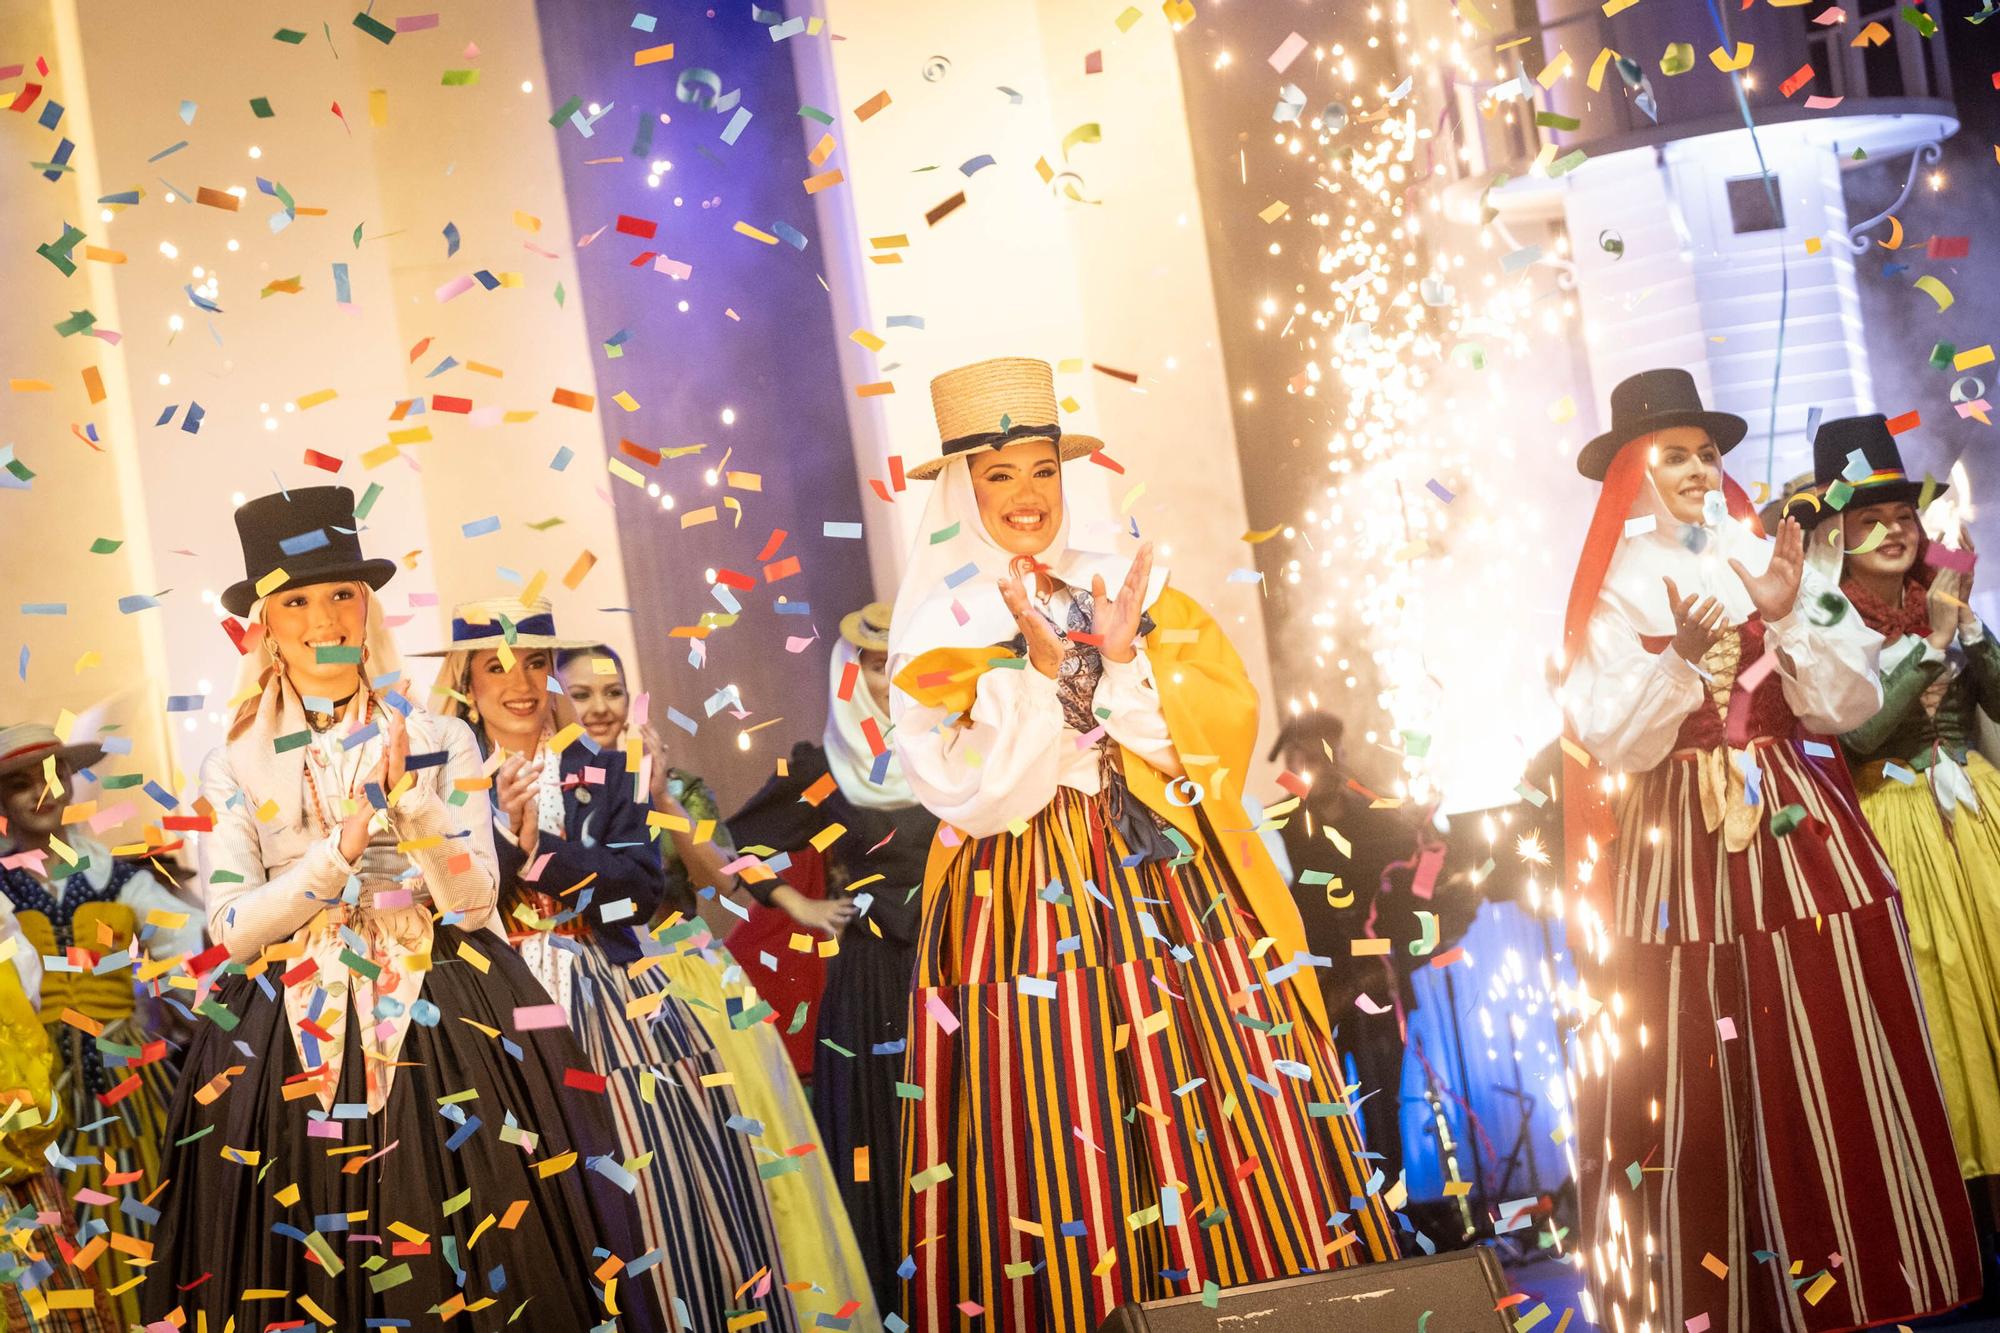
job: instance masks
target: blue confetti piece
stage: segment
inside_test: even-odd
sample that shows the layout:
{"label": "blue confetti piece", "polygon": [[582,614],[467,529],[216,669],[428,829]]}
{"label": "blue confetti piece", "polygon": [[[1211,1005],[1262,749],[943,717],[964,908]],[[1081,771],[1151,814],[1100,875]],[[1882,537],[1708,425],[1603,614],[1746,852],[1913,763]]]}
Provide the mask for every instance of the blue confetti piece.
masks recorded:
{"label": "blue confetti piece", "polygon": [[183,99],[179,104],[178,115],[184,124],[191,125],[199,107],[195,101]]}
{"label": "blue confetti piece", "polygon": [[178,800],[155,780],[148,779],[143,788],[145,793],[164,809],[170,811],[176,808],[179,804]]}
{"label": "blue confetti piece", "polygon": [[656,16],[644,13],[639,13],[634,15],[630,26],[636,30],[649,33],[655,31],[657,22]]}
{"label": "blue confetti piece", "polygon": [[887,318],[885,327],[894,328],[908,328],[922,330],[926,327],[923,317],[911,315],[892,315]]}
{"label": "blue confetti piece", "polygon": [[699,726],[695,721],[675,708],[670,706],[668,710],[669,719],[672,724],[684,730],[688,735],[695,735]]}
{"label": "blue confetti piece", "polygon": [[219,305],[197,294],[191,284],[184,284],[183,289],[185,294],[190,302],[199,309],[209,313],[224,313]]}
{"label": "blue confetti piece", "polygon": [[718,582],[711,586],[711,594],[730,614],[737,614],[741,612],[741,606],[728,587]]}
{"label": "blue confetti piece", "polygon": [[350,752],[381,734],[379,723],[372,723],[342,739],[341,743],[343,752]]}
{"label": "blue confetti piece", "polygon": [[179,404],[170,404],[163,411],[155,423],[156,427],[167,425],[179,410]]}
{"label": "blue confetti piece", "polygon": [[442,233],[447,243],[447,258],[455,256],[460,247],[461,240],[459,230],[454,222],[447,222],[443,229]]}
{"label": "blue confetti piece", "polygon": [[191,402],[182,420],[181,428],[185,433],[198,434],[202,423],[205,417],[205,410],[196,402]]}
{"label": "blue confetti piece", "polygon": [[337,262],[332,265],[336,302],[341,305],[351,304],[351,291],[348,265],[344,262]]}
{"label": "blue confetti piece", "polygon": [[968,160],[959,167],[962,175],[969,178],[981,170],[996,165],[995,158],[989,154],[981,154]]}
{"label": "blue confetti piece", "polygon": [[65,137],[60,142],[56,151],[51,157],[51,169],[42,172],[43,179],[53,182],[60,181],[64,173],[57,168],[67,164],[74,150],[74,144]]}
{"label": "blue confetti piece", "polygon": [[459,364],[454,357],[447,356],[436,366],[426,373],[425,379],[434,378],[447,371],[456,368]]}
{"label": "blue confetti piece", "polygon": [[724,143],[734,145],[742,132],[748,125],[753,117],[753,113],[747,109],[739,106],[735,110],[729,122],[719,136]]}
{"label": "blue confetti piece", "polygon": [[181,140],[147,159],[149,163],[155,163],[187,147],[189,141]]}
{"label": "blue confetti piece", "polygon": [[324,529],[316,529],[309,532],[280,540],[281,551],[287,556],[297,556],[309,551],[328,546],[331,541]]}
{"label": "blue confetti piece", "polygon": [[1244,568],[1239,568],[1230,572],[1225,581],[1232,584],[1243,583],[1261,583],[1263,576],[1258,570]]}
{"label": "blue confetti piece", "polygon": [[180,695],[168,696],[165,703],[165,710],[170,713],[199,711],[202,707],[205,699],[205,695]]}
{"label": "blue confetti piece", "polygon": [[771,225],[771,231],[798,251],[804,251],[808,245],[808,238],[796,229],[781,221],[774,221]]}
{"label": "blue confetti piece", "polygon": [[1431,479],[1426,482],[1426,487],[1445,504],[1451,504],[1455,499],[1455,494],[1435,479]]}
{"label": "blue confetti piece", "polygon": [[1060,1234],[1065,1238],[1081,1238],[1087,1235],[1086,1223],[1079,1221],[1065,1221],[1060,1224]]}
{"label": "blue confetti piece", "polygon": [[810,616],[811,610],[810,603],[801,601],[786,601],[773,604],[772,610],[777,614],[799,616]]}
{"label": "blue confetti piece", "polygon": [[156,597],[140,594],[122,596],[118,601],[118,608],[122,614],[132,614],[143,610],[157,608],[160,604]]}
{"label": "blue confetti piece", "polygon": [[52,615],[59,616],[67,614],[67,603],[25,603],[20,605],[20,615]]}
{"label": "blue confetti piece", "polygon": [[876,755],[872,763],[869,778],[871,785],[881,786],[885,780],[892,755],[891,751],[885,750],[880,754]]}
{"label": "blue confetti piece", "polygon": [[968,562],[963,566],[944,577],[943,581],[947,589],[955,589],[977,575],[979,570],[976,562]]}
{"label": "blue confetti piece", "polygon": [[25,682],[27,680],[30,657],[30,649],[24,644],[20,650],[18,657],[17,674],[19,679]]}
{"label": "blue confetti piece", "polygon": [[482,269],[474,272],[473,277],[488,291],[496,290],[500,285],[499,279],[488,270]]}
{"label": "blue confetti piece", "polygon": [[478,1116],[472,1116],[447,1139],[445,1147],[450,1151],[455,1152],[467,1142],[483,1123]]}
{"label": "blue confetti piece", "polygon": [[466,523],[461,525],[462,537],[472,538],[496,532],[500,525],[497,514]]}
{"label": "blue confetti piece", "polygon": [[45,103],[43,112],[38,118],[38,123],[42,129],[55,130],[65,110],[63,105],[51,99]]}
{"label": "blue confetti piece", "polygon": [[138,190],[129,190],[101,196],[97,201],[100,205],[137,205],[140,201],[140,196]]}
{"label": "blue confetti piece", "polygon": [[823,525],[823,537],[842,539],[859,539],[863,537],[862,523],[856,522],[843,522],[825,521]]}
{"label": "blue confetti piece", "polygon": [[1017,990],[1022,994],[1038,998],[1053,999],[1057,997],[1057,986],[1055,982],[1047,979],[1024,975],[1017,978],[1015,984]]}

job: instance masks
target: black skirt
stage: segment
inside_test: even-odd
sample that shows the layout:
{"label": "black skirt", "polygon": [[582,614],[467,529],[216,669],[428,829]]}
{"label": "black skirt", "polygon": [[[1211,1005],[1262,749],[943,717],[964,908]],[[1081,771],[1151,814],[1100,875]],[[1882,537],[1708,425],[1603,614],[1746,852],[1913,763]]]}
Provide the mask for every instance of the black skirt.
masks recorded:
{"label": "black skirt", "polygon": [[[617,1161],[617,1139],[602,1095],[565,1085],[565,1070],[590,1068],[568,1028],[515,1032],[513,1010],[551,1001],[517,953],[487,932],[438,926],[423,996],[442,1012],[435,1026],[409,1025],[386,1108],[364,1120],[344,1120],[340,1139],[309,1135],[318,1096],[286,1101],[283,1091],[303,1071],[279,989],[239,975],[224,980],[213,997],[239,1019],[233,1031],[205,1022],[189,1046],[169,1128],[154,1264],[141,1291],[147,1320],[163,1319],[178,1306],[191,1330],[203,1311],[214,1329],[236,1315],[239,1328],[320,1318],[298,1298],[305,1297],[343,1328],[374,1319],[410,1321],[404,1327],[498,1332],[524,1303],[520,1327],[587,1330],[610,1320],[598,1272],[609,1258],[639,1260],[636,1206],[612,1177],[587,1166],[599,1154]],[[652,1331],[664,1327],[647,1279],[614,1269],[617,1329]],[[359,1017],[349,1008],[338,1102],[366,1103]],[[235,1064],[250,1067],[209,1105],[193,1094]],[[572,1150],[579,1156],[569,1168],[544,1179],[535,1166]],[[537,1136],[532,1153],[501,1136],[510,1123]],[[457,956],[467,940],[491,963],[484,974]],[[253,1166],[224,1155],[229,1148],[258,1155]],[[493,1039],[461,1018],[501,1030]]]}

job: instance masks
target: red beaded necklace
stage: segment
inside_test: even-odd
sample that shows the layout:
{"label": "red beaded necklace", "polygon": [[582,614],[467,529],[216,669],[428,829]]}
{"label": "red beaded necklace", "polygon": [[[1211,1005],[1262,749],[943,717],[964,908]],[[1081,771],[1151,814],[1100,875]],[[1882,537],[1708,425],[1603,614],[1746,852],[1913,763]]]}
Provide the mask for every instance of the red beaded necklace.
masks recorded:
{"label": "red beaded necklace", "polygon": [[[331,832],[330,817],[324,804],[320,790],[313,773],[314,764],[310,759],[303,767],[309,794],[309,804],[320,835],[324,836]],[[372,691],[364,691],[359,729],[365,729],[372,713],[373,698]],[[347,789],[343,794],[344,800],[351,800],[358,792],[358,782],[362,771],[358,766],[354,778],[350,780]]]}

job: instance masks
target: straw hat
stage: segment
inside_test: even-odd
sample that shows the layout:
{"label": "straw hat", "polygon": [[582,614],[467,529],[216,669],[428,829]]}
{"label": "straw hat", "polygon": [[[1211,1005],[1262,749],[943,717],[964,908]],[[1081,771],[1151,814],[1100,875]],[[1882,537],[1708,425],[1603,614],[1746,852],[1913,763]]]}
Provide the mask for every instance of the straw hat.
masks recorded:
{"label": "straw hat", "polygon": [[893,608],[889,602],[872,602],[842,618],[838,629],[842,638],[861,651],[887,652],[890,621]]}
{"label": "straw hat", "polygon": [[551,604],[545,597],[526,605],[516,596],[465,601],[454,608],[451,625],[451,644],[443,649],[414,654],[418,657],[442,657],[451,652],[507,648],[512,650],[589,648],[597,645],[597,640],[561,638],[557,635]]}
{"label": "straw hat", "polygon": [[1047,362],[1025,358],[995,358],[948,371],[931,380],[931,395],[942,444],[942,456],[907,470],[907,477],[930,480],[938,475],[954,455],[1041,439],[1057,444],[1062,461],[1078,458],[1104,447],[1101,439],[1065,432],[1059,424],[1052,368]]}
{"label": "straw hat", "polygon": [[87,768],[101,760],[106,751],[96,742],[63,743],[50,726],[38,723],[24,723],[0,729],[0,775],[28,768],[39,768],[52,753],[74,768]]}

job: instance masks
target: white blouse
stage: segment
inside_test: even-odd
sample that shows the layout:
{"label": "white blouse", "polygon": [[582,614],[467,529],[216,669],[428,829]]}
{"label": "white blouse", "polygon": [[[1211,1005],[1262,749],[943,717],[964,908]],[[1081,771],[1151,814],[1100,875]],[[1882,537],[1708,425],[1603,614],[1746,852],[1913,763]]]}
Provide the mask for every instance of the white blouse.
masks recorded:
{"label": "white blouse", "polygon": [[[969,725],[943,725],[950,715],[946,709],[917,705],[899,692],[900,713],[892,736],[901,764],[918,799],[940,819],[974,838],[993,836],[1037,814],[1053,800],[1060,786],[1093,796],[1101,790],[1096,739],[1067,725],[1056,682],[1030,665],[1017,669],[988,669],[979,677]],[[1141,642],[1132,661],[1120,664],[1106,659],[1092,702],[1105,734],[1169,777],[1182,777],[1183,768],[1168,732],[1147,654]],[[1051,606],[1060,624],[1066,606]]]}
{"label": "white blouse", "polygon": [[[1673,753],[1681,724],[1707,698],[1707,681],[1670,645],[1658,653],[1648,653],[1638,631],[1618,608],[1601,602],[1589,622],[1586,651],[1571,670],[1559,697],[1575,738],[1603,765],[1614,772],[1638,773],[1651,770]],[[1883,706],[1878,664],[1883,641],[1850,605],[1832,626],[1819,626],[1801,608],[1766,626],[1766,652],[1782,652],[1777,665],[1786,701],[1805,729],[1828,735],[1842,734],[1871,718]],[[1809,586],[1801,590],[1800,607],[1813,595]]]}
{"label": "white blouse", "polygon": [[[339,899],[350,877],[362,869],[340,855],[338,825],[321,835],[308,813],[303,827],[279,827],[256,819],[260,775],[237,773],[228,745],[212,751],[203,764],[200,788],[214,810],[214,829],[200,840],[201,879],[206,889],[210,939],[227,947],[231,961],[249,963],[266,947],[290,937]],[[414,771],[414,782],[388,814],[396,837],[407,844],[438,840],[408,853],[433,901],[468,931],[485,925],[497,931],[497,864],[492,841],[490,802],[484,792],[473,792],[455,806],[449,802],[456,780],[481,778],[482,764],[471,730],[462,722],[414,709],[405,719],[412,756],[444,750],[446,762]],[[368,765],[379,755],[379,742],[369,742]],[[234,881],[217,882],[217,870],[231,872]],[[455,874],[450,866],[462,853],[466,858]]]}

